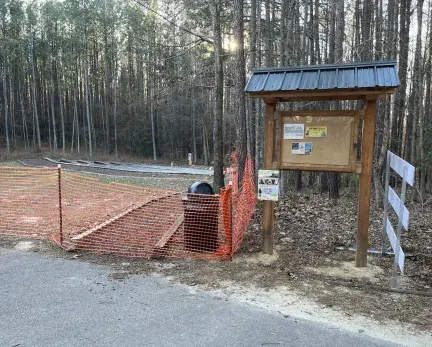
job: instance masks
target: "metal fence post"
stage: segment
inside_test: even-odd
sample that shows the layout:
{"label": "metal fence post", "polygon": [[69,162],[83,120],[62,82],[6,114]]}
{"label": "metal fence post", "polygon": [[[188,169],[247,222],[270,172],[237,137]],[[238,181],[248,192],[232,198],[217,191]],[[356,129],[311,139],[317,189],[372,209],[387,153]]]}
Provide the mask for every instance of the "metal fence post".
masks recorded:
{"label": "metal fence post", "polygon": [[[403,218],[404,206],[406,190],[408,167],[404,165],[403,174],[402,187],[400,201],[398,220],[397,233],[396,238],[395,257],[393,267],[391,285],[392,289],[397,287],[397,271],[399,259],[400,249],[400,241],[402,228]],[[401,270],[402,275],[404,270]]]}
{"label": "metal fence post", "polygon": [[59,241],[61,247],[63,244],[62,216],[62,204],[61,185],[61,164],[58,164],[58,185],[59,205]]}
{"label": "metal fence post", "polygon": [[385,255],[386,249],[387,232],[386,232],[388,213],[388,205],[389,201],[388,201],[390,173],[390,160],[391,156],[389,151],[387,151],[387,161],[386,166],[385,183],[384,204],[384,213],[383,222],[382,243],[382,255]]}

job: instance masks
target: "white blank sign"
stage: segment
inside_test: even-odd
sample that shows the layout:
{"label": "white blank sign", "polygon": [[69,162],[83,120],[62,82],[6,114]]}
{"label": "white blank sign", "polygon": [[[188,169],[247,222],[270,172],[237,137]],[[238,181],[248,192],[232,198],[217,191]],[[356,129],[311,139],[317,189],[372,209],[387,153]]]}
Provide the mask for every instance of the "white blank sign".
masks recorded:
{"label": "white blank sign", "polygon": [[389,152],[390,158],[390,167],[394,170],[399,174],[399,176],[403,177],[404,166],[405,167],[407,167],[407,175],[406,179],[407,183],[411,185],[412,186],[414,185],[415,171],[415,167],[410,164],[391,152]]}
{"label": "white blank sign", "polygon": [[403,214],[401,217],[400,214],[401,200],[397,193],[390,187],[389,186],[388,199],[388,200],[391,205],[398,216],[402,221],[402,225],[404,226],[405,230],[408,230],[409,218],[409,213],[408,209],[404,206],[403,207]]}
{"label": "white blank sign", "polygon": [[[386,232],[389,238],[392,247],[396,255],[396,243],[397,237],[389,220],[387,218],[386,231]],[[405,255],[402,249],[399,244],[399,251],[398,264],[401,271],[403,272],[404,266]]]}

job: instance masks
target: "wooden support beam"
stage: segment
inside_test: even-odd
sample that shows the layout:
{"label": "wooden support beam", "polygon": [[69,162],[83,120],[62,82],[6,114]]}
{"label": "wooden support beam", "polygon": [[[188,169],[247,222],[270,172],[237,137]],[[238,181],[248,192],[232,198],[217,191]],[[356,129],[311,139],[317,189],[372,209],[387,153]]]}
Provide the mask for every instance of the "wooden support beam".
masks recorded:
{"label": "wooden support beam", "polygon": [[169,240],[179,228],[183,222],[184,220],[184,213],[180,215],[171,226],[164,234],[160,240],[159,240],[155,246],[155,247],[160,248],[164,247]]}
{"label": "wooden support beam", "polygon": [[84,238],[91,234],[120,219],[132,212],[135,211],[144,206],[154,200],[150,200],[149,202],[144,203],[137,206],[134,206],[125,211],[124,211],[117,215],[101,223],[90,229],[86,230],[79,234],[71,238],[71,240],[75,241],[79,241]]}
{"label": "wooden support beam", "polygon": [[[265,110],[265,122],[264,145],[264,169],[273,169],[273,164],[275,140],[275,128],[274,115],[276,107],[276,103],[266,103]],[[263,219],[262,242],[262,252],[265,254],[273,254],[273,230],[275,211],[274,213],[275,201],[263,201]]]}
{"label": "wooden support beam", "polygon": [[368,100],[365,106],[365,112],[362,136],[361,159],[361,168],[359,194],[358,209],[358,222],[356,254],[356,267],[367,267],[367,254],[369,230],[370,201],[371,191],[371,184],[373,157],[376,111],[376,100]]}
{"label": "wooden support beam", "polygon": [[249,97],[254,98],[262,98],[267,103],[273,103],[275,99],[278,101],[320,101],[343,100],[359,100],[363,99],[372,100],[385,97],[386,94],[394,94],[397,88],[389,87],[387,88],[371,88],[366,90],[364,89],[338,89],[337,92],[334,90],[323,90],[297,91],[276,91],[258,92],[248,93]]}

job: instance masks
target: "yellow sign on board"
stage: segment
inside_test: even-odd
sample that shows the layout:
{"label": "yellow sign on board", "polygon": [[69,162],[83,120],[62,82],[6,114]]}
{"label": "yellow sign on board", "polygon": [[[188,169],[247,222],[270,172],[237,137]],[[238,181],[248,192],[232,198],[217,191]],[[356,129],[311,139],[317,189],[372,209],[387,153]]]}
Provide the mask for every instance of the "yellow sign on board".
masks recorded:
{"label": "yellow sign on board", "polygon": [[306,126],[305,136],[308,137],[320,138],[324,138],[327,137],[327,126]]}

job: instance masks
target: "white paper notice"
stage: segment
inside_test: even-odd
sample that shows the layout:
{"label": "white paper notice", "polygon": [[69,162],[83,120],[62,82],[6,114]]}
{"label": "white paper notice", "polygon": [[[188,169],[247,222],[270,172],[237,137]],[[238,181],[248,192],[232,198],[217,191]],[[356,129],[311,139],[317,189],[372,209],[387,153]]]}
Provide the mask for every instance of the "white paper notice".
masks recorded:
{"label": "white paper notice", "polygon": [[279,170],[258,170],[258,200],[265,200],[278,201],[279,189],[278,182],[279,174]]}
{"label": "white paper notice", "polygon": [[304,139],[304,124],[284,124],[284,139]]}
{"label": "white paper notice", "polygon": [[293,142],[292,145],[292,154],[299,155],[307,154],[311,154],[312,152],[312,143],[310,142]]}

